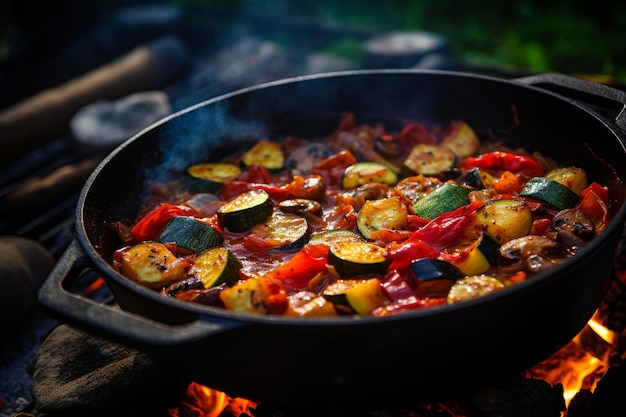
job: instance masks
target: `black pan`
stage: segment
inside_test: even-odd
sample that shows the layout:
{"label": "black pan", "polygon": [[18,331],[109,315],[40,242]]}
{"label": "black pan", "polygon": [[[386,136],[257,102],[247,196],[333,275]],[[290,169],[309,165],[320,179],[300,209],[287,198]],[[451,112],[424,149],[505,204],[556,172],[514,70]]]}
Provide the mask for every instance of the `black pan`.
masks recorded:
{"label": "black pan", "polygon": [[[593,315],[609,282],[611,268],[626,216],[622,179],[626,177],[624,93],[607,87],[564,76],[546,75],[510,81],[462,73],[403,70],[372,70],[310,76],[270,83],[212,99],[180,112],[148,128],[116,149],[98,166],[83,189],[76,213],[76,238],[39,292],[42,304],[65,321],[92,332],[141,349],[172,367],[178,374],[233,395],[271,403],[300,406],[389,407],[452,396],[525,369],[551,355],[575,336]],[[542,152],[560,162],[584,168],[592,180],[610,186],[612,220],[607,230],[570,260],[537,277],[481,299],[382,318],[305,319],[265,316],[249,316],[167,298],[124,278],[110,267],[112,252],[120,243],[104,223],[134,217],[143,197],[145,182],[197,161],[221,155],[221,148],[236,146],[260,133],[270,136],[285,133],[309,137],[328,134],[336,128],[342,112],[352,111],[360,123],[381,121],[388,126],[410,119],[443,125],[454,119],[467,121],[485,141],[489,137],[507,138],[508,144]],[[96,268],[106,280],[121,309],[98,304],[66,291],[65,287],[84,266]]]}

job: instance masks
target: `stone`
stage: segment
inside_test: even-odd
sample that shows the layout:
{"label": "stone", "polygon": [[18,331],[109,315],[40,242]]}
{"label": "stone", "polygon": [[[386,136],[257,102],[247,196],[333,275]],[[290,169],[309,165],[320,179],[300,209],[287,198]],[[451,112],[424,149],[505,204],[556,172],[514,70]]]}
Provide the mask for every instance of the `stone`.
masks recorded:
{"label": "stone", "polygon": [[1,236],[0,241],[0,334],[5,335],[13,332],[20,327],[33,311],[37,304],[37,291],[55,264],[55,259],[43,245],[34,239],[18,236]]}
{"label": "stone", "polygon": [[35,406],[38,411],[47,415],[79,416],[90,415],[149,415],[148,412],[162,412],[175,404],[180,397],[181,380],[169,370],[137,350],[106,340],[65,324],[60,324],[44,340],[34,359],[33,366],[32,393]]}

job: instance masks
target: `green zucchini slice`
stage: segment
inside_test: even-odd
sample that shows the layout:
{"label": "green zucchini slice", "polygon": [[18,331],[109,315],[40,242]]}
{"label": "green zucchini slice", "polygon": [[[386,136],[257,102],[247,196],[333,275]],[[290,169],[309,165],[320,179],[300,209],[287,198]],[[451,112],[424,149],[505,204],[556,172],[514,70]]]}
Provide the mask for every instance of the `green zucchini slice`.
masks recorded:
{"label": "green zucchini slice", "polygon": [[179,251],[190,253],[198,253],[210,248],[221,244],[224,240],[220,233],[212,227],[191,217],[183,216],[176,216],[169,221],[155,240],[161,243],[175,243]]}
{"label": "green zucchini slice", "polygon": [[284,213],[280,211],[274,211],[272,215],[264,221],[252,227],[249,234],[271,243],[276,249],[289,250],[298,249],[302,247],[308,238],[309,234],[309,229],[307,220],[303,217],[299,215],[290,213]]}
{"label": "green zucchini slice", "polygon": [[218,191],[224,184],[237,178],[241,173],[241,169],[235,165],[227,163],[204,163],[190,166],[187,170],[189,180],[188,182],[191,189],[197,192],[207,192],[212,193]]}
{"label": "green zucchini slice", "polygon": [[385,299],[383,288],[381,282],[377,277],[365,280],[339,280],[328,285],[323,291],[322,296],[328,301],[332,302],[339,314],[354,314],[365,315],[369,314],[376,308],[384,305]]}
{"label": "green zucchini slice", "polygon": [[231,251],[224,247],[215,247],[199,254],[195,257],[193,265],[190,271],[191,276],[195,274],[206,290],[224,283],[230,286],[234,285],[239,280],[239,271],[242,266],[241,262]]}
{"label": "green zucchini slice", "polygon": [[324,244],[330,247],[331,246],[337,243],[346,242],[363,242],[363,239],[356,233],[350,230],[344,229],[333,229],[313,234],[308,243],[312,245],[317,244]]}
{"label": "green zucchini slice", "polygon": [[383,274],[386,268],[387,252],[384,248],[374,244],[365,242],[341,242],[331,246],[328,255],[328,260],[329,264],[333,265],[338,274],[342,277],[355,277],[376,274]]}
{"label": "green zucchini slice", "polygon": [[260,223],[267,219],[273,213],[273,203],[268,193],[262,190],[252,190],[240,195],[232,201],[228,202],[218,209],[217,214],[218,219],[223,226],[234,232],[243,232]]}
{"label": "green zucchini slice", "polygon": [[440,187],[418,200],[413,206],[413,210],[416,215],[424,218],[433,219],[445,213],[453,210],[469,203],[468,195],[473,190],[470,188],[449,183],[445,183]]}
{"label": "green zucchini slice", "polygon": [[416,144],[413,148],[403,163],[411,172],[428,176],[439,174],[454,167],[456,162],[456,154],[448,147],[438,145],[422,144]]}
{"label": "green zucchini slice", "polygon": [[534,198],[542,201],[559,210],[561,210],[574,207],[579,202],[579,195],[566,186],[552,179],[545,177],[534,177],[527,182],[520,194],[520,196]]}
{"label": "green zucchini slice", "polygon": [[242,163],[247,166],[255,164],[261,165],[271,171],[279,170],[283,168],[285,163],[285,156],[281,144],[272,141],[260,140],[249,150],[242,156]]}
{"label": "green zucchini slice", "polygon": [[357,215],[357,226],[359,231],[366,239],[371,239],[372,233],[378,230],[388,229],[393,230],[402,230],[407,226],[408,222],[407,218],[408,214],[407,207],[397,198],[389,197],[375,200],[368,200],[359,211]]}
{"label": "green zucchini slice", "polygon": [[341,183],[343,189],[349,189],[356,188],[359,186],[374,182],[390,185],[395,185],[398,181],[398,176],[392,169],[380,163],[372,162],[360,162],[347,167],[344,172]]}

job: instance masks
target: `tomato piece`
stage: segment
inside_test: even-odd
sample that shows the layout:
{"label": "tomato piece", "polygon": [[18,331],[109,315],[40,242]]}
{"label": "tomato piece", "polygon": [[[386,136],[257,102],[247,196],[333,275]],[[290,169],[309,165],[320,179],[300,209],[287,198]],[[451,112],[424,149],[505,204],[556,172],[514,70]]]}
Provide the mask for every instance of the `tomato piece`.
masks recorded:
{"label": "tomato piece", "polygon": [[327,260],[328,246],[321,244],[316,245],[310,245],[303,248],[290,259],[271,271],[265,276],[277,279],[281,281],[286,291],[290,293],[308,288],[309,281],[318,274],[326,270]]}
{"label": "tomato piece", "polygon": [[345,150],[330,156],[313,167],[312,172],[313,174],[321,176],[326,184],[334,186],[339,186],[345,170],[348,167],[357,163],[358,162],[355,156],[349,150]]}
{"label": "tomato piece", "polygon": [[141,219],[137,223],[130,231],[130,233],[134,241],[139,242],[152,239],[168,221],[177,216],[195,216],[199,214],[193,209],[187,206],[174,205],[165,203],[155,209],[149,212]]}
{"label": "tomato piece", "polygon": [[610,220],[607,206],[608,198],[608,188],[602,186],[596,183],[592,183],[579,194],[581,198],[576,208],[580,210],[592,220],[597,233],[598,233],[605,229]]}

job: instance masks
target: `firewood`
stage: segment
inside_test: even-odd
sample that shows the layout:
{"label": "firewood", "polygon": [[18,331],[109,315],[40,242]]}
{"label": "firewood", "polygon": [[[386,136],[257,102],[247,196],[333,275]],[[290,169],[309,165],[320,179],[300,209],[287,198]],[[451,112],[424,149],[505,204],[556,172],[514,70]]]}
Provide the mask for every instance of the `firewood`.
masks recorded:
{"label": "firewood", "polygon": [[97,100],[104,99],[117,99],[135,92],[161,88],[174,80],[186,65],[188,52],[184,43],[176,37],[163,37],[149,44],[137,47],[124,56],[106,65],[56,87],[41,92],[0,112],[0,154],[0,166],[7,164],[49,140],[60,135],[69,129],[69,122],[74,114],[83,107]]}

